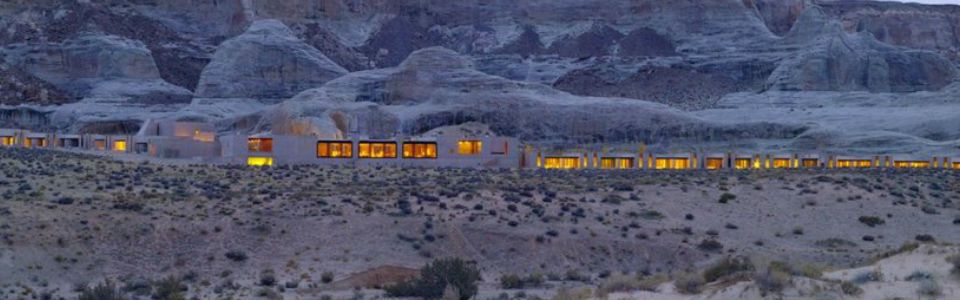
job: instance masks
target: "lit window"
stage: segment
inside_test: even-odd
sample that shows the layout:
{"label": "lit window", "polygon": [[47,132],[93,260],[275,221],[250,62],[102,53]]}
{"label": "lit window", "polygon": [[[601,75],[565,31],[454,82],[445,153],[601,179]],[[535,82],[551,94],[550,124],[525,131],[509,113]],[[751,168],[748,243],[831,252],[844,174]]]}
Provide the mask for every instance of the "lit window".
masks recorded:
{"label": "lit window", "polygon": [[930,166],[930,162],[926,161],[895,161],[894,163],[894,167],[897,168],[929,168]]}
{"label": "lit window", "polygon": [[784,168],[790,168],[790,159],[782,158],[777,158],[773,160],[773,168],[777,169]]}
{"label": "lit window", "polygon": [[403,158],[409,158],[422,159],[424,158],[433,159],[437,158],[437,144],[430,142],[410,142],[403,144]]}
{"label": "lit window", "polygon": [[248,157],[247,161],[247,165],[250,166],[272,166],[273,164],[273,159],[270,157]]}
{"label": "lit window", "polygon": [[106,150],[106,144],[105,140],[101,139],[98,139],[94,141],[94,143],[95,149],[100,150]]}
{"label": "lit window", "polygon": [[660,170],[678,170],[687,169],[689,166],[689,159],[685,158],[655,158],[655,169]]}
{"label": "lit window", "polygon": [[577,169],[580,164],[580,157],[546,157],[544,160],[544,168],[549,169]]}
{"label": "lit window", "polygon": [[248,150],[252,152],[272,152],[273,140],[272,138],[248,138]]}
{"label": "lit window", "polygon": [[396,143],[390,142],[360,142],[358,146],[359,158],[397,158],[397,147]]}
{"label": "lit window", "polygon": [[600,158],[600,169],[629,169],[633,168],[634,160],[633,158]]}
{"label": "lit window", "polygon": [[27,139],[24,139],[24,147],[28,148],[32,147],[33,143],[33,140],[29,138],[25,138]]}
{"label": "lit window", "polygon": [[801,164],[802,162],[802,167],[807,168],[813,168],[818,167],[819,163],[817,159],[802,159]]}
{"label": "lit window", "polygon": [[723,165],[723,158],[707,158],[706,161],[706,169],[711,170],[713,170],[722,169]]}
{"label": "lit window", "polygon": [[462,140],[458,142],[458,153],[461,155],[477,155],[481,154],[482,148],[482,142],[478,140]]}
{"label": "lit window", "polygon": [[127,150],[127,144],[125,140],[117,140],[113,142],[113,150],[119,152],[123,152]]}
{"label": "lit window", "polygon": [[317,157],[324,158],[353,158],[352,149],[352,142],[330,142],[322,141],[317,143]]}
{"label": "lit window", "polygon": [[960,162],[953,162],[953,168],[956,169],[960,169]]}
{"label": "lit window", "polygon": [[0,138],[0,144],[4,145],[5,146],[11,146],[15,144],[15,140],[13,136],[3,136],[1,137]]}
{"label": "lit window", "polygon": [[751,164],[752,159],[741,158],[739,158],[735,160],[735,169],[749,169],[752,163]]}
{"label": "lit window", "polygon": [[872,166],[872,161],[870,160],[838,160],[837,163],[837,168],[868,168]]}

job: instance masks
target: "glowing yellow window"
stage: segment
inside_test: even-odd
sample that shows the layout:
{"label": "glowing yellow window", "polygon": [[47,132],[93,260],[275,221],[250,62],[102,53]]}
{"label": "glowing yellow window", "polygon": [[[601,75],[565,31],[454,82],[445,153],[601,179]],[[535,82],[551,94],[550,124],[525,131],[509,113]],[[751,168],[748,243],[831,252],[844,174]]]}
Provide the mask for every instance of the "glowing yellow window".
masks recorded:
{"label": "glowing yellow window", "polygon": [[0,137],[0,144],[4,145],[5,146],[10,146],[14,145],[15,141],[14,137],[12,136],[4,136]]}
{"label": "glowing yellow window", "polygon": [[790,163],[790,159],[782,158],[777,158],[773,160],[773,168],[778,168],[776,169],[785,168],[789,168],[791,167]]}
{"label": "glowing yellow window", "polygon": [[25,138],[27,139],[24,139],[24,147],[29,148],[33,146],[33,140],[29,138]]}
{"label": "glowing yellow window", "polygon": [[253,152],[272,152],[273,140],[272,138],[248,138],[248,151]]}
{"label": "glowing yellow window", "polygon": [[713,170],[722,169],[723,167],[723,158],[707,158],[706,163],[706,168],[709,170]]}
{"label": "glowing yellow window", "polygon": [[477,155],[481,154],[482,148],[482,142],[478,140],[462,140],[458,142],[458,154],[463,155]]}
{"label": "glowing yellow window", "polygon": [[837,168],[868,168],[872,166],[872,161],[868,160],[838,160],[837,163]]}
{"label": "glowing yellow window", "polygon": [[248,157],[247,161],[247,165],[250,166],[271,166],[273,165],[273,161],[272,157]]}
{"label": "glowing yellow window", "polygon": [[670,170],[678,170],[687,169],[689,166],[689,159],[683,158],[656,158],[655,163],[655,169],[661,170],[665,169]]}
{"label": "glowing yellow window", "polygon": [[960,169],[960,162],[953,162],[952,164],[954,169]]}
{"label": "glowing yellow window", "polygon": [[409,142],[403,144],[403,158],[424,159],[433,159],[437,158],[437,144],[430,142]]}
{"label": "glowing yellow window", "polygon": [[360,142],[358,146],[360,158],[397,158],[397,147],[396,143],[388,142]]}
{"label": "glowing yellow window", "polygon": [[580,164],[580,157],[546,157],[544,160],[544,168],[549,169],[577,169]]}
{"label": "glowing yellow window", "polygon": [[801,163],[803,168],[813,168],[818,167],[819,163],[817,159],[802,159]]}
{"label": "glowing yellow window", "polygon": [[115,151],[119,152],[123,152],[127,150],[127,144],[125,140],[117,140],[113,142],[113,147],[111,148]]}
{"label": "glowing yellow window", "polygon": [[322,158],[352,158],[352,142],[328,142],[322,141],[317,143],[317,157]]}
{"label": "glowing yellow window", "polygon": [[735,160],[735,169],[749,169],[752,163],[752,159],[741,158],[739,158]]}
{"label": "glowing yellow window", "polygon": [[894,166],[897,168],[929,168],[931,164],[927,161],[895,161]]}
{"label": "glowing yellow window", "polygon": [[100,139],[94,141],[94,145],[96,150],[106,150],[106,142],[107,141]]}

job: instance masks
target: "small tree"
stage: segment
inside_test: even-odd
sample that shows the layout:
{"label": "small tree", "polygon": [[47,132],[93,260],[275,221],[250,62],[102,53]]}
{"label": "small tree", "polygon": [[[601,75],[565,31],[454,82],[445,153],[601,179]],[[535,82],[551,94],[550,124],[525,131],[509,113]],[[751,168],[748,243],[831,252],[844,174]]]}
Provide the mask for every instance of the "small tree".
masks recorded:
{"label": "small tree", "polygon": [[446,259],[438,259],[421,268],[420,278],[398,284],[387,288],[386,292],[389,297],[418,297],[428,299],[438,299],[444,296],[444,292],[450,285],[458,292],[460,300],[467,300],[477,294],[478,290],[477,283],[480,279],[480,273],[475,264],[458,258],[448,258]]}

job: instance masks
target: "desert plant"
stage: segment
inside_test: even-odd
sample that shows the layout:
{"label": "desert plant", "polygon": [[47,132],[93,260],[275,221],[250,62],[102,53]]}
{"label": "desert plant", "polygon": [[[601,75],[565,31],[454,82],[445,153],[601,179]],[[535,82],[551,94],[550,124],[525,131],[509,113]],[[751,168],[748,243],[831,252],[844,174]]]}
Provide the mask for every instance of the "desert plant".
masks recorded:
{"label": "desert plant", "polygon": [[747,258],[741,257],[735,257],[733,258],[725,258],[705,270],[703,274],[703,277],[706,282],[712,282],[724,277],[737,273],[753,271],[754,267]]}
{"label": "desert plant", "polygon": [[452,285],[457,291],[461,300],[466,300],[476,295],[478,290],[477,283],[480,279],[480,274],[475,264],[458,258],[449,258],[447,259],[438,259],[427,265],[421,268],[420,277],[411,281],[403,282],[387,288],[386,292],[389,297],[418,297],[428,299],[437,299],[442,297],[444,292],[448,285]]}
{"label": "desert plant", "polygon": [[875,216],[859,216],[858,221],[870,227],[874,227],[878,225],[881,225],[885,223],[885,221],[879,217]]}
{"label": "desert plant", "polygon": [[166,278],[153,283],[154,289],[153,299],[162,300],[182,300],[186,299],[182,292],[185,291],[187,287],[181,283],[179,279],[173,276],[170,276]]}
{"label": "desert plant", "polygon": [[80,293],[79,300],[125,300],[127,299],[122,293],[111,281],[107,280],[105,282],[92,287],[83,287]]}
{"label": "desert plant", "polygon": [[843,293],[847,295],[853,296],[857,296],[863,293],[863,292],[862,288],[851,282],[847,281],[843,281],[840,286]]}
{"label": "desert plant", "polygon": [[699,294],[701,291],[704,284],[704,280],[700,274],[696,273],[689,273],[685,274],[682,274],[677,277],[674,282],[677,291],[684,294]]}
{"label": "desert plant", "polygon": [[917,290],[918,294],[925,297],[936,297],[941,296],[943,292],[942,288],[938,282],[931,278],[929,279],[925,279],[921,281]]}
{"label": "desert plant", "polygon": [[550,299],[555,300],[583,300],[591,298],[593,293],[590,289],[585,287],[573,288],[561,287],[557,292],[555,296]]}
{"label": "desert plant", "polygon": [[949,256],[945,259],[948,263],[952,264],[951,274],[952,274],[956,277],[960,278],[960,254],[956,254]]}
{"label": "desert plant", "polygon": [[727,203],[732,200],[734,200],[736,199],[736,195],[729,193],[723,193],[720,197],[718,202],[721,203]]}
{"label": "desert plant", "polygon": [[789,273],[772,268],[768,268],[764,271],[754,273],[753,280],[761,292],[762,294],[773,293],[780,293],[784,288],[790,284],[791,277]]}
{"label": "desert plant", "polygon": [[606,298],[610,293],[635,291],[640,289],[640,281],[635,277],[624,275],[618,275],[616,276],[612,276],[601,282],[596,291],[596,296],[600,298]]}
{"label": "desert plant", "polygon": [[504,289],[521,289],[537,287],[543,285],[544,281],[543,276],[538,274],[534,274],[524,277],[516,275],[511,274],[505,275],[500,278],[501,287]]}

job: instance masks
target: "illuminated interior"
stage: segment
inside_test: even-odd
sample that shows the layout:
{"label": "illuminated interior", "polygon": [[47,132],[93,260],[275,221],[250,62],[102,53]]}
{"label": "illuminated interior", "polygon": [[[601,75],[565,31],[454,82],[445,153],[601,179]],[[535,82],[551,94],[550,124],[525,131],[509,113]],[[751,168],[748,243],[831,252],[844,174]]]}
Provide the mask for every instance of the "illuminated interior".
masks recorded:
{"label": "illuminated interior", "polygon": [[960,162],[953,162],[952,164],[954,169],[960,169]]}
{"label": "illuminated interior", "polygon": [[247,161],[247,165],[250,166],[271,166],[273,165],[273,161],[272,157],[248,157]]}
{"label": "illuminated interior", "polygon": [[777,169],[786,168],[791,168],[790,159],[786,158],[776,158],[774,159],[773,160],[773,168]]}
{"label": "illuminated interior", "polygon": [[33,145],[33,140],[29,138],[25,138],[27,139],[24,139],[24,144],[22,145],[26,148],[31,148]]}
{"label": "illuminated interior", "polygon": [[403,158],[424,159],[433,159],[437,158],[437,144],[432,142],[405,142],[402,147],[403,147]]}
{"label": "illuminated interior", "polygon": [[3,136],[1,137],[0,138],[0,144],[4,145],[5,146],[11,146],[15,144],[15,138],[12,136]]}
{"label": "illuminated interior", "polygon": [[872,167],[872,160],[838,160],[836,166],[838,168],[867,168]]}
{"label": "illuminated interior", "polygon": [[655,169],[660,170],[681,170],[689,168],[689,158],[655,158]]}
{"label": "illuminated interior", "polygon": [[819,163],[817,159],[802,159],[801,162],[801,166],[805,168],[813,168],[818,167]]}
{"label": "illuminated interior", "polygon": [[273,146],[273,138],[248,138],[248,150],[252,152],[272,152]]}
{"label": "illuminated interior", "polygon": [[352,149],[352,142],[347,141],[345,142],[325,141],[321,141],[317,143],[317,157],[322,158],[353,158]]}
{"label": "illuminated interior", "polygon": [[458,143],[458,154],[463,155],[477,155],[481,154],[482,148],[482,142],[478,140],[460,140]]}
{"label": "illuminated interior", "polygon": [[748,158],[737,158],[735,161],[735,169],[741,170],[744,169],[749,169],[751,165],[752,160]]}
{"label": "illuminated interior", "polygon": [[707,158],[705,164],[706,169],[711,170],[723,169],[723,158]]}
{"label": "illuminated interior", "polygon": [[929,168],[930,166],[930,162],[928,161],[895,161],[894,163],[894,167],[897,168]]}
{"label": "illuminated interior", "polygon": [[98,139],[94,141],[94,146],[96,150],[106,150],[106,141],[102,139]]}
{"label": "illuminated interior", "polygon": [[119,152],[123,152],[127,150],[127,142],[124,140],[117,140],[113,142],[113,147],[111,148],[115,151]]}
{"label": "illuminated interior", "polygon": [[634,158],[600,158],[600,169],[629,169],[633,168],[634,162]]}
{"label": "illuminated interior", "polygon": [[358,146],[358,153],[360,158],[397,158],[397,144],[393,142],[360,142]]}
{"label": "illuminated interior", "polygon": [[578,169],[580,162],[580,157],[545,157],[544,162],[544,169]]}

